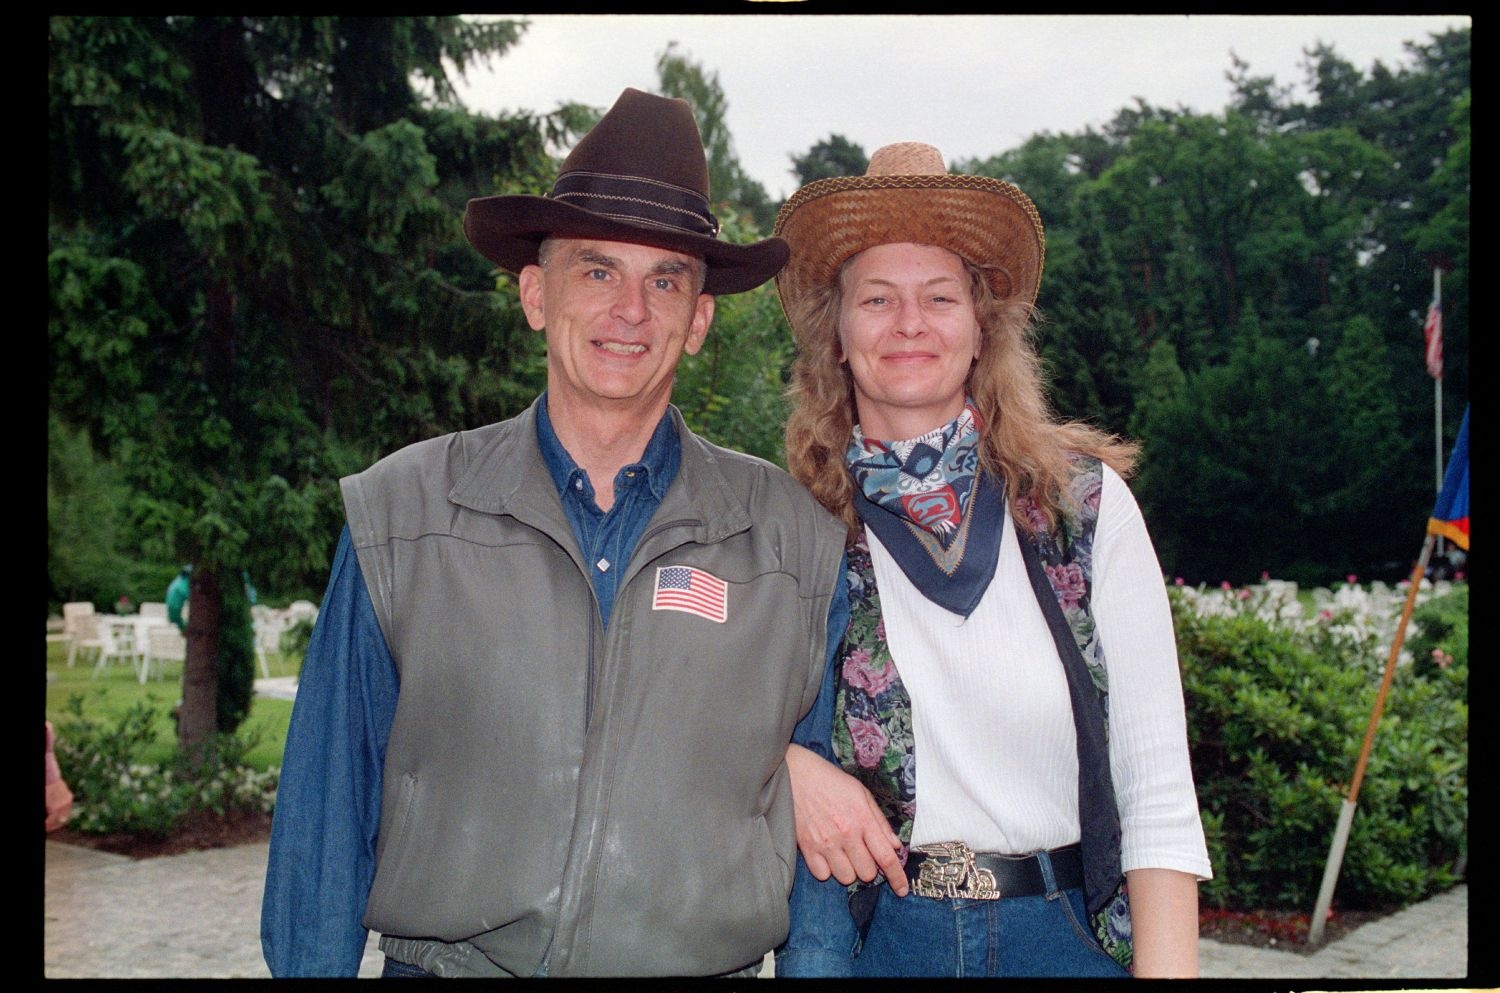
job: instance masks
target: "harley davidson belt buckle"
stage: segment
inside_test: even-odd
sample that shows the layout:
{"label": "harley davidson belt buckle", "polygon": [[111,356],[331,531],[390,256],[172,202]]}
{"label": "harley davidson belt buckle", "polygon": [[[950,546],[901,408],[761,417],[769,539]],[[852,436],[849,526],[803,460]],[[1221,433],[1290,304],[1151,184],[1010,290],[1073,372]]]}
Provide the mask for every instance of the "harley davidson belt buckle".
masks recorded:
{"label": "harley davidson belt buckle", "polygon": [[913,850],[924,857],[918,868],[918,875],[912,886],[913,892],[921,896],[938,899],[957,898],[988,900],[998,900],[1001,895],[993,871],[975,866],[975,852],[962,842],[946,842],[922,846]]}

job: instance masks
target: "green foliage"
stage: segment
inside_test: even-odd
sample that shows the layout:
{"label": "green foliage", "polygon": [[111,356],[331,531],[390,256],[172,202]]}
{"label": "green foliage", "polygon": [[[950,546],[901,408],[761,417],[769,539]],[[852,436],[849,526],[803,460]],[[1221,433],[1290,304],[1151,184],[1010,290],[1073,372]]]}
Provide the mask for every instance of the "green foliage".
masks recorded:
{"label": "green foliage", "polygon": [[1406,645],[1414,660],[1414,671],[1426,678],[1453,681],[1466,702],[1469,649],[1469,587],[1465,584],[1456,587],[1448,595],[1430,600],[1414,609]]}
{"label": "green foliage", "polygon": [[232,808],[271,811],[278,774],[274,769],[260,774],[246,765],[245,756],[257,743],[256,738],[223,733],[207,744],[202,765],[190,772],[181,762],[149,763],[143,755],[157,739],[158,716],[148,704],[137,702],[111,723],[84,716],[82,696],[74,695],[67,706],[68,717],[57,725],[56,749],[60,769],[74,794],[75,804],[69,827],[87,834],[129,833],[164,838],[189,813],[206,809],[222,815]]}
{"label": "green foliage", "polygon": [[130,492],[116,466],[94,455],[87,433],[66,427],[57,417],[48,417],[47,536],[48,610],[59,611],[62,602],[89,601],[101,606],[113,603],[120,594],[133,592],[123,583],[132,565],[126,550],[124,508]]}
{"label": "green foliage", "polygon": [[710,196],[716,205],[715,213],[742,212],[751,216],[753,225],[767,231],[775,222],[776,208],[761,184],[749,176],[740,165],[726,121],[728,101],[719,83],[717,72],[709,71],[677,50],[675,42],[670,42],[658,57],[657,66],[661,95],[686,99],[693,109],[707,158]]}
{"label": "green foliage", "polygon": [[[704,345],[697,355],[683,358],[672,395],[688,426],[712,442],[784,465],[785,386],[793,353],[792,339],[772,286],[768,284],[747,292],[717,298],[715,316]],[[731,225],[732,233],[754,235],[753,231]]]}
{"label": "green foliage", "polygon": [[[335,480],[409,441],[514,414],[520,391],[533,396],[530,343],[516,311],[493,303],[493,271],[468,247],[455,220],[467,199],[551,170],[543,143],[577,117],[480,120],[459,109],[447,74],[504,51],[519,38],[520,23],[457,17],[56,17],[49,19],[49,410],[88,436],[130,491],[116,528],[118,552],[160,568],[184,561],[233,574],[245,566],[270,589],[294,595],[321,588],[342,517]],[[195,686],[216,657],[189,649]],[[206,725],[197,695],[192,695],[190,733]],[[518,387],[512,365],[526,371]]]}
{"label": "green foliage", "polygon": [[69,826],[86,833],[130,832],[164,837],[189,809],[188,789],[169,780],[161,767],[143,765],[136,756],[155,741],[154,717],[148,705],[137,703],[111,725],[84,718],[82,696],[73,696],[68,704],[69,721],[58,724],[55,749],[63,775],[75,795],[75,810]]}
{"label": "green foliage", "polygon": [[1294,349],[1273,338],[1249,337],[1237,342],[1226,362],[1188,375],[1181,393],[1171,398],[1158,393],[1141,424],[1146,451],[1136,488],[1148,521],[1156,523],[1157,550],[1167,574],[1184,576],[1190,581],[1247,581],[1267,568],[1276,575],[1291,555],[1304,554],[1320,541],[1309,515],[1325,455],[1326,438],[1307,429],[1322,419],[1315,371],[1305,350]]}
{"label": "green foliage", "polygon": [[313,618],[303,616],[298,618],[281,633],[279,647],[282,654],[299,658],[305,657],[310,641],[314,625]]}
{"label": "green foliage", "polygon": [[248,715],[254,695],[254,684],[256,660],[250,605],[244,585],[232,576],[224,583],[217,654],[216,713],[217,727],[221,733],[231,733],[238,729]]}
{"label": "green foliage", "polygon": [[[143,685],[129,665],[112,665],[97,673],[92,660],[81,660],[71,667],[67,666],[68,642],[47,641],[45,715],[58,727],[68,716],[69,701],[75,695],[83,697],[91,717],[97,721],[117,721],[136,704],[144,704],[153,715],[153,744],[145,746],[138,759],[147,764],[169,764],[177,754],[175,712],[181,698],[181,664],[167,663],[164,678],[150,678]],[[259,738],[245,760],[255,770],[266,771],[280,764],[285,733],[289,724],[292,702],[288,700],[256,696],[247,723]],[[266,657],[273,675],[296,675],[303,656],[273,652]]]}
{"label": "green foliage", "polygon": [[792,165],[791,171],[800,186],[828,178],[864,175],[868,167],[868,158],[862,146],[837,133],[831,133],[828,138],[818,141],[804,155],[791,155]]}
{"label": "green foliage", "polygon": [[[1306,909],[1316,897],[1341,802],[1349,787],[1385,660],[1374,634],[1354,632],[1336,617],[1303,633],[1250,614],[1203,616],[1185,608],[1182,596],[1172,597],[1188,716],[1191,757],[1216,878],[1202,887],[1204,902],[1217,907]],[[1402,666],[1393,685],[1373,745],[1341,871],[1337,903],[1347,909],[1400,906],[1450,887],[1467,832],[1467,707],[1461,683],[1446,673],[1437,679]]]}

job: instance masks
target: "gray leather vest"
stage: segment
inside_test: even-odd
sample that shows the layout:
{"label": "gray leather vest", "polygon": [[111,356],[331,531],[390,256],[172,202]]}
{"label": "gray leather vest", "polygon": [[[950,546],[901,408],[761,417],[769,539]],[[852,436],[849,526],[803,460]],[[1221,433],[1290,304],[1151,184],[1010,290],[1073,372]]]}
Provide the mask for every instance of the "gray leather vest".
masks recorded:
{"label": "gray leather vest", "polygon": [[[400,696],[385,758],[376,872],[364,920],[389,954],[443,975],[566,975],[712,975],[753,963],[784,937],[795,852],[793,817],[784,754],[793,726],[817,696],[826,648],[826,621],[843,545],[844,529],[783,471],[765,462],[715,447],[692,435],[671,409],[683,446],[680,472],[626,564],[608,630],[602,626],[588,573],[537,445],[534,408],[509,421],[416,444],[341,482],[354,547],[400,679]],[[689,564],[727,582],[727,618],[722,624],[681,610],[652,609],[658,567]]]}

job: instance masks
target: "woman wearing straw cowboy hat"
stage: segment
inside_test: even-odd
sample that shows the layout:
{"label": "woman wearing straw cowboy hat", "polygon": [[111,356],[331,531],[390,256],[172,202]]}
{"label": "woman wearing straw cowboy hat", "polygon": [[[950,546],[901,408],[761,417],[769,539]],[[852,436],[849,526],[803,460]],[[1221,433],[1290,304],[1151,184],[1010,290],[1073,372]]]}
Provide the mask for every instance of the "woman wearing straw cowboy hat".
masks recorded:
{"label": "woman wearing straw cowboy hat", "polygon": [[1050,415],[1029,331],[1044,258],[1044,230],[1032,201],[1013,184],[947,172],[937,148],[905,142],[877,150],[865,176],[821,180],[799,190],[782,208],[775,231],[793,250],[776,284],[798,343],[787,435],[788,467],[849,530],[850,625],[815,708],[799,726],[790,755],[800,851],[789,939],[778,952],[778,975],[1124,976],[1195,976],[1198,881],[1211,876],[1190,768],[1172,625],[1159,567],[1137,506],[1123,481],[1136,448],[1081,423],[1060,423]]}

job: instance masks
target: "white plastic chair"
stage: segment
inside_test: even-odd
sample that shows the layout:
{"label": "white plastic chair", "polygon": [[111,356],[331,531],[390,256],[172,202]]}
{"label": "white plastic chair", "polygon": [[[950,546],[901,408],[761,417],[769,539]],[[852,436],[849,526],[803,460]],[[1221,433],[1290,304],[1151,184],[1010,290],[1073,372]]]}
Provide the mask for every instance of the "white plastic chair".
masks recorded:
{"label": "white plastic chair", "polygon": [[[69,602],[63,604],[64,634],[70,643],[66,666],[72,667],[80,648],[90,649],[99,647],[97,629],[95,624],[82,620],[95,614],[93,602]],[[87,638],[92,644],[86,645],[81,643]]]}
{"label": "white plastic chair", "polygon": [[318,613],[317,605],[308,600],[298,600],[291,603],[286,609],[285,613],[287,626],[304,617],[316,621]]}
{"label": "white plastic chair", "polygon": [[164,664],[168,662],[186,663],[186,638],[173,624],[153,624],[147,631],[147,641],[140,670],[140,682],[144,684],[150,671],[154,666],[158,680],[162,678]]}
{"label": "white plastic chair", "polygon": [[[94,612],[92,604],[65,604],[65,629],[70,642],[67,664],[70,667],[74,665],[76,658],[82,657],[86,660],[93,658],[103,650],[103,642],[99,628],[99,616]],[[66,612],[68,606],[77,607],[86,607],[86,610],[76,610],[70,615]]]}
{"label": "white plastic chair", "polygon": [[293,620],[289,609],[278,609],[256,604],[252,609],[256,652],[265,678],[271,678],[268,663],[268,654],[280,653],[282,636],[290,626]]}
{"label": "white plastic chair", "polygon": [[99,630],[102,646],[94,672],[94,678],[98,677],[105,667],[112,662],[124,661],[130,664],[133,673],[138,676],[143,656],[142,646],[137,646],[135,633],[136,629],[133,621],[106,615],[96,615],[99,623]]}

